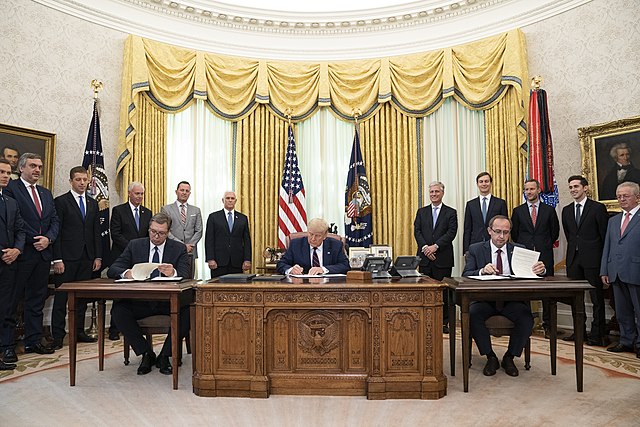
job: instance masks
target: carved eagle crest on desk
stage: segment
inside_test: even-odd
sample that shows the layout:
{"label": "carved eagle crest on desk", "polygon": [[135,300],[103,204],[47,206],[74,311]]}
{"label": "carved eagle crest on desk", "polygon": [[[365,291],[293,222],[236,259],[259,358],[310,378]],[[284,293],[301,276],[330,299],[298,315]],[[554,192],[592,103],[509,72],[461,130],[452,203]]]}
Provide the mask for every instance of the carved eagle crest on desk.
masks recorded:
{"label": "carved eagle crest on desk", "polygon": [[315,353],[323,356],[339,346],[340,342],[338,338],[339,330],[339,323],[331,321],[326,318],[318,316],[307,320],[298,322],[299,347],[303,350],[309,353]]}

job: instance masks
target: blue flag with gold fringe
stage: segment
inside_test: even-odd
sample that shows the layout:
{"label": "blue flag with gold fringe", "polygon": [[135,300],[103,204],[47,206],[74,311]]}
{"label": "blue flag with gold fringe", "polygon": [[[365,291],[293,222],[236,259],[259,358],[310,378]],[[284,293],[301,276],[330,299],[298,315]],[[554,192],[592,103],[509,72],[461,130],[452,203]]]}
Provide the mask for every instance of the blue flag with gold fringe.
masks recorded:
{"label": "blue flag with gold fringe", "polygon": [[360,148],[359,133],[356,128],[349,165],[345,196],[345,235],[347,243],[349,247],[369,247],[372,243],[372,202],[370,189],[366,174],[364,162]]}

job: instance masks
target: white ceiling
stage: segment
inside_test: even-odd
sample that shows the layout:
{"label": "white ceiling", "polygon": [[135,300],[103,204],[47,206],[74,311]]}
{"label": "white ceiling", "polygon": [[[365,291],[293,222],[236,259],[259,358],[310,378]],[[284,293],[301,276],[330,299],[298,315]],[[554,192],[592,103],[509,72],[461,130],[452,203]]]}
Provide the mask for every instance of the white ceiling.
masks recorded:
{"label": "white ceiling", "polygon": [[592,0],[427,0],[408,2],[397,0],[325,0],[318,2],[307,0],[231,0],[227,3],[209,0],[32,0],[39,3],[92,22],[129,33],[173,44],[216,53],[261,58],[291,60],[333,60],[389,56],[426,51],[468,42],[534,23],[581,5]]}

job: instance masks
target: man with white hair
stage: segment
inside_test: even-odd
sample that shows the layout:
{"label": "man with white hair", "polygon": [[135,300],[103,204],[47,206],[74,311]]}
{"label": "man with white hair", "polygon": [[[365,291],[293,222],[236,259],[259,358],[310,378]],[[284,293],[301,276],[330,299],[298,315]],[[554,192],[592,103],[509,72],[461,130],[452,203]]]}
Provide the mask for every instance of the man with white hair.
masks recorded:
{"label": "man with white hair", "polygon": [[631,147],[626,143],[618,143],[612,147],[609,154],[615,163],[611,170],[606,174],[599,192],[599,200],[614,200],[616,197],[616,190],[618,185],[623,182],[631,182],[640,183],[640,170],[634,167],[631,160],[632,152]]}

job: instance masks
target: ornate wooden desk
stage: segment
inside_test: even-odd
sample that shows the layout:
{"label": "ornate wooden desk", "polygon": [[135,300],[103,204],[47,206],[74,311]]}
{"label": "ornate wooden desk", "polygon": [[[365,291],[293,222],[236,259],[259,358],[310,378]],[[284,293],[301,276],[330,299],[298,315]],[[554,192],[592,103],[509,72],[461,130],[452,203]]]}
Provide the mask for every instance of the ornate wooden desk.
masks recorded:
{"label": "ornate wooden desk", "polygon": [[195,359],[192,390],[199,396],[267,397],[271,394],[364,395],[371,399],[404,398],[437,399],[446,395],[447,380],[443,373],[442,308],[442,284],[426,277],[396,280],[377,280],[373,282],[347,282],[343,279],[286,279],[282,282],[255,282],[243,284],[217,283],[197,285],[195,309]]}

